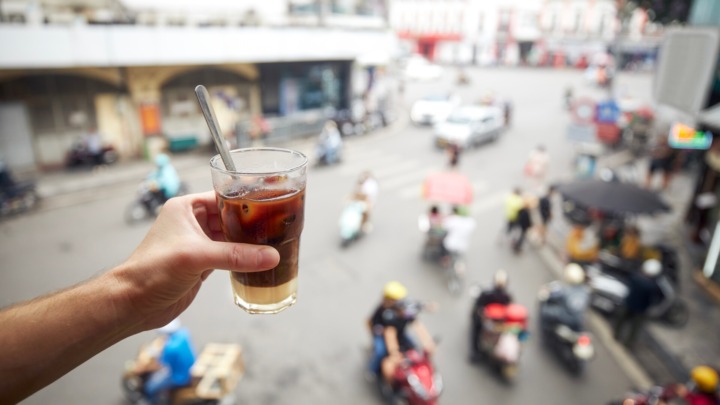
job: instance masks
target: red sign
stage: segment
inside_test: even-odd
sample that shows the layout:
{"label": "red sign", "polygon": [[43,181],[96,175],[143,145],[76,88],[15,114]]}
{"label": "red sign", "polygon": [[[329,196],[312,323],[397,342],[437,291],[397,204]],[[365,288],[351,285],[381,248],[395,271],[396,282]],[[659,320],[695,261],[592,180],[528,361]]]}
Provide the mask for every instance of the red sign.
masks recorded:
{"label": "red sign", "polygon": [[161,129],[160,110],[158,104],[142,104],[140,107],[140,117],[142,128],[143,134],[146,136],[158,135],[161,134]]}

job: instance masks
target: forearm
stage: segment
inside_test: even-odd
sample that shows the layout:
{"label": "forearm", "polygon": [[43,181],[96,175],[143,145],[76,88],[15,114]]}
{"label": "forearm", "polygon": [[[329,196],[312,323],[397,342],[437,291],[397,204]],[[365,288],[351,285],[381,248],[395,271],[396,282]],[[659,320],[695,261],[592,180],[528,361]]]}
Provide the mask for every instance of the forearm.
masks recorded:
{"label": "forearm", "polygon": [[414,324],[414,328],[415,332],[418,337],[423,348],[433,350],[435,342],[433,338],[423,324],[416,321]]}
{"label": "forearm", "polygon": [[54,381],[90,358],[118,341],[139,331],[138,325],[130,321],[132,314],[125,302],[124,293],[127,289],[117,278],[108,273],[71,288],[5,309],[0,312],[0,347],[3,353],[0,357],[0,403],[18,402]]}

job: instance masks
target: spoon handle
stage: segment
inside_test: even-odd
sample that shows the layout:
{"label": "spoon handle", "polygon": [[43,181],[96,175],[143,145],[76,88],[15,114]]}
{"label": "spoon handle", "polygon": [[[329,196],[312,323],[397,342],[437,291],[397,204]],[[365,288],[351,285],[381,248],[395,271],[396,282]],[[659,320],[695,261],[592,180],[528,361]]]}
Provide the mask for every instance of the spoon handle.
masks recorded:
{"label": "spoon handle", "polygon": [[206,87],[202,85],[195,86],[195,91],[202,111],[217,149],[221,156],[223,162],[227,171],[236,171],[234,163],[224,142],[216,116],[210,102],[210,97]]}

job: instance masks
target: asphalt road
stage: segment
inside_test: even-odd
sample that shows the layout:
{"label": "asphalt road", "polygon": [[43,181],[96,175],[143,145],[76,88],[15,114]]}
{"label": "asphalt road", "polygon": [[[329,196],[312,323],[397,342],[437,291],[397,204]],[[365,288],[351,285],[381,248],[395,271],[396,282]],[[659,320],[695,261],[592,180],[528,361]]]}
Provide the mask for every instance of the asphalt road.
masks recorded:
{"label": "asphalt road", "polygon": [[[427,173],[445,168],[446,156],[432,147],[430,129],[409,125],[405,114],[393,129],[346,140],[346,158],[340,166],[310,169],[306,205],[306,222],[301,245],[299,298],[296,306],[276,316],[249,316],[232,304],[228,276],[222,271],[215,272],[206,282],[192,305],[181,317],[191,330],[198,349],[208,342],[240,342],[244,349],[246,372],[236,391],[241,404],[370,404],[381,403],[373,387],[362,379],[369,339],[365,321],[379,301],[381,288],[389,279],[406,283],[413,297],[439,302],[439,312],[421,316],[431,333],[441,338],[435,364],[444,377],[446,388],[440,402],[444,404],[557,404],[602,403],[620,395],[632,384],[602,345],[597,348],[597,356],[580,379],[572,376],[540,345],[537,334],[531,335],[522,355],[520,375],[514,385],[502,384],[487,368],[467,362],[470,298],[467,291],[457,298],[447,292],[437,269],[419,259],[423,237],[417,229],[417,216],[428,208],[420,196],[420,184]],[[539,142],[546,145],[552,158],[550,170],[552,179],[570,176],[573,147],[564,138],[569,115],[562,108],[562,94],[568,83],[575,86],[577,94],[599,94],[584,84],[580,73],[573,71],[519,70],[485,70],[471,70],[472,84],[458,89],[451,73],[441,82],[407,84],[405,98],[407,106],[420,95],[456,90],[465,101],[475,101],[489,91],[513,100],[515,111],[512,127],[496,142],[467,152],[461,157],[460,170],[472,179],[477,196],[471,210],[479,225],[466,258],[469,283],[488,284],[495,269],[504,268],[510,273],[510,288],[517,301],[528,306],[534,316],[536,291],[553,277],[530,247],[520,256],[512,255],[508,246],[496,242],[502,223],[502,199],[512,186],[523,185],[522,166],[529,151]],[[0,255],[3,271],[0,287],[0,305],[4,306],[84,280],[121,262],[140,241],[150,224],[129,227],[123,221],[122,212],[134,195],[135,184],[121,184],[60,208],[42,210],[0,223]],[[150,331],[115,345],[27,400],[26,404],[123,404],[119,382],[125,360],[133,358],[139,346],[154,335]],[[344,202],[360,172],[370,168],[380,182],[381,189],[374,217],[374,232],[345,250],[340,249],[337,222]],[[211,189],[207,159],[199,157],[197,165],[180,173],[194,191]],[[617,85],[642,98],[649,98],[650,75],[622,75]],[[300,143],[294,146],[311,154],[312,144]]]}

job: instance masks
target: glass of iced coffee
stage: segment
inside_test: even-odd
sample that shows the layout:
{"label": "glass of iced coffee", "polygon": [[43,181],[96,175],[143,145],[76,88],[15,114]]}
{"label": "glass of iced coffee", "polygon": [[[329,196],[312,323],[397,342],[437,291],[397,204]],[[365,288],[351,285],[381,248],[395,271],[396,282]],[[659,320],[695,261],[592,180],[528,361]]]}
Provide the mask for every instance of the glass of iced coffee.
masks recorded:
{"label": "glass of iced coffee", "polygon": [[307,158],[300,152],[279,148],[249,148],[229,151],[235,166],[235,171],[227,171],[219,154],[210,160],[213,184],[218,204],[223,232],[227,241],[271,246],[278,250],[280,257],[279,266],[266,271],[247,273],[231,272],[231,282],[235,303],[249,313],[277,313],[296,303],[299,245],[304,223],[304,207],[306,180]]}

